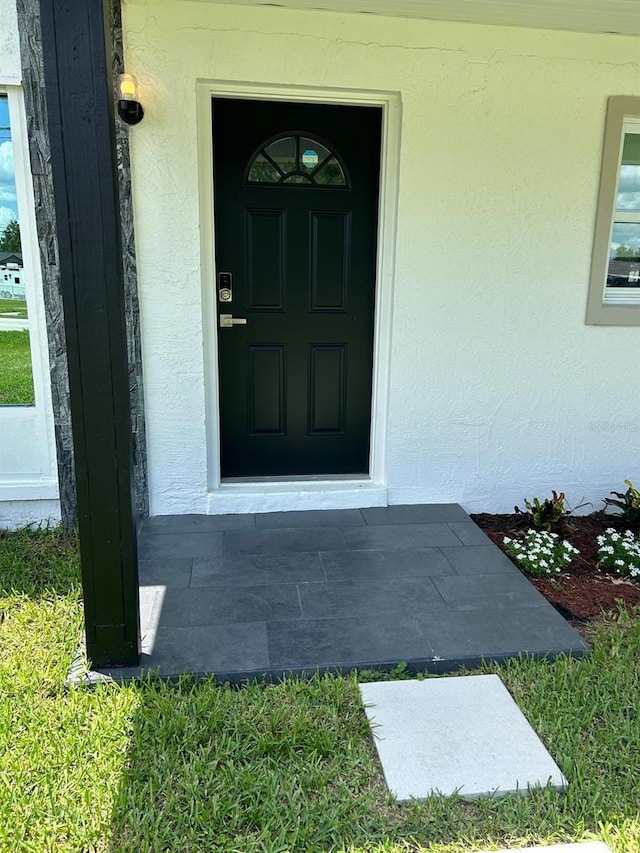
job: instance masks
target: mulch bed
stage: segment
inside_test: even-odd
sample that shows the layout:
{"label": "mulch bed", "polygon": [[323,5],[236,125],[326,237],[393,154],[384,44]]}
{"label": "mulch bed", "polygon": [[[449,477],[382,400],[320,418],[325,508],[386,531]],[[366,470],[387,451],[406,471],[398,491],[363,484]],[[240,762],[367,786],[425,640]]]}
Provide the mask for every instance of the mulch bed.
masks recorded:
{"label": "mulch bed", "polygon": [[[588,515],[569,518],[563,530],[558,532],[580,551],[563,574],[553,579],[535,578],[524,572],[525,576],[530,580],[547,600],[555,606],[561,614],[572,621],[585,621],[597,616],[603,612],[617,609],[617,602],[622,601],[628,607],[640,606],[640,584],[599,572],[596,537],[609,527],[620,528],[614,515],[596,512]],[[500,549],[504,551],[503,537],[513,538],[530,527],[525,516],[516,514],[488,514],[483,513],[470,516]]]}

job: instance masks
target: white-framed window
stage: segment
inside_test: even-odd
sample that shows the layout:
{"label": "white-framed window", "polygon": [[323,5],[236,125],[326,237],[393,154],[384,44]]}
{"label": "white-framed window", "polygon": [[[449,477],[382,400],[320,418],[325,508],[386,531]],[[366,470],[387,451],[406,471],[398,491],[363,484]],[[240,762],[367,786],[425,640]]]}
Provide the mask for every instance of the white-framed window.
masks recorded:
{"label": "white-framed window", "polygon": [[586,322],[595,325],[640,325],[640,97],[615,96],[609,98],[606,119],[598,200],[597,206]]}
{"label": "white-framed window", "polygon": [[27,294],[21,283],[22,259],[22,229],[20,225],[19,183],[21,175],[17,175],[14,160],[14,139],[17,120],[18,106],[15,90],[0,86],[0,261],[4,274],[4,283],[0,291],[0,376],[0,406],[31,406],[35,404],[35,390],[33,378],[31,340]]}

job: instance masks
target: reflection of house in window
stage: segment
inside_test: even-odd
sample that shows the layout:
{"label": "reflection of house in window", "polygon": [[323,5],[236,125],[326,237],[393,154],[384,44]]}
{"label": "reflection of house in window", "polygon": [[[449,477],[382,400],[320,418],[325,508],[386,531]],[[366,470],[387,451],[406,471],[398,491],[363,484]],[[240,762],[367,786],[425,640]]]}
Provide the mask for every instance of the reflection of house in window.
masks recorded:
{"label": "reflection of house in window", "polygon": [[26,300],[25,286],[22,280],[22,257],[20,253],[14,253],[2,252],[0,255],[0,270],[2,282],[0,289],[0,299],[13,299]]}
{"label": "reflection of house in window", "polygon": [[612,287],[617,287],[636,286],[640,279],[640,257],[632,259],[620,259],[614,258],[609,263],[607,278],[607,286]]}
{"label": "reflection of house in window", "polygon": [[0,251],[0,267],[6,266],[10,264],[16,264],[22,267],[22,255],[20,252],[16,252]]}

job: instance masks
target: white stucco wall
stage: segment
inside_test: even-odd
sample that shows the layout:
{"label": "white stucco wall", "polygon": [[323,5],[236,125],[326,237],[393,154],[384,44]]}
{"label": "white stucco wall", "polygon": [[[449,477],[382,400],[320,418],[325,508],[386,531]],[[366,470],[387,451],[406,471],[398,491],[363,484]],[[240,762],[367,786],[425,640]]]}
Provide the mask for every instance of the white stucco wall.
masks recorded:
{"label": "white stucco wall", "polygon": [[16,191],[23,251],[24,277],[26,282],[35,406],[0,406],[0,528],[13,527],[50,520],[55,522],[60,518],[46,332],[39,255],[35,226],[33,189],[30,172],[24,106],[21,89],[21,65],[15,0],[0,0],[0,92],[8,94],[16,181]]}
{"label": "white stucco wall", "polygon": [[[131,133],[137,252],[140,288],[152,514],[210,510],[206,432],[203,306],[199,225],[195,81],[201,79],[400,92],[402,115],[386,474],[389,503],[459,501],[467,510],[508,511],[525,497],[563,489],[574,504],[584,497],[600,507],[600,499],[627,477],[640,481],[639,328],[587,327],[584,321],[605,106],[609,94],[640,95],[640,39],[265,8],[244,8],[180,0],[129,0],[124,8],[126,68],[138,76],[146,113],[144,122]],[[290,496],[268,506],[286,506]],[[214,310],[205,297],[204,311]]]}
{"label": "white stucco wall", "polygon": [[0,0],[0,83],[19,83],[21,79],[21,68],[16,6],[15,0]]}

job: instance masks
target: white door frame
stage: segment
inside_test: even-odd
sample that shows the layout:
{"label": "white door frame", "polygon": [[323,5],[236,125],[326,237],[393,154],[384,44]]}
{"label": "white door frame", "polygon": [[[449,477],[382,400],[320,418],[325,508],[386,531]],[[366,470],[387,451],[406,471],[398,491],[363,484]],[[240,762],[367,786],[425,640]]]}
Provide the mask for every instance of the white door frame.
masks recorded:
{"label": "white door frame", "polygon": [[[208,80],[199,80],[196,84],[198,140],[198,161],[203,331],[208,480],[207,510],[210,514],[283,510],[360,507],[387,504],[387,441],[392,319],[401,117],[400,93],[288,86]],[[215,243],[212,116],[212,97],[226,97],[256,100],[285,101],[347,105],[380,106],[383,113],[378,224],[376,298],[372,386],[370,472],[368,476],[267,478],[229,482],[221,480],[217,333],[215,290]]]}

